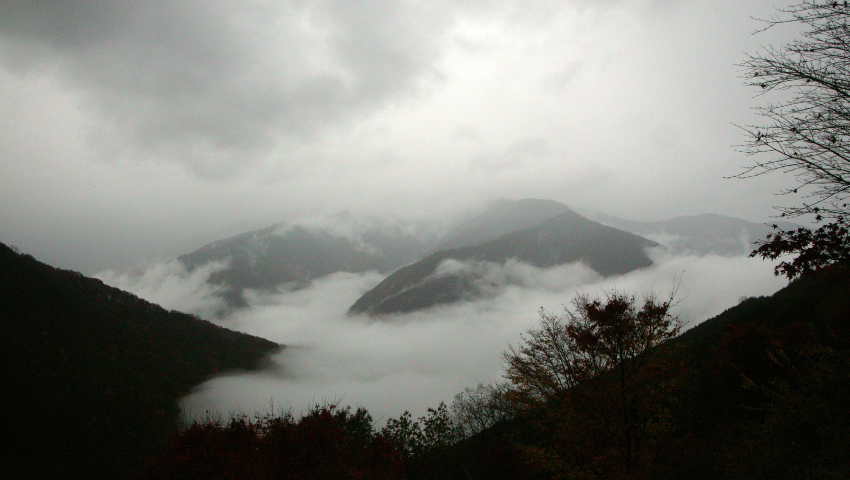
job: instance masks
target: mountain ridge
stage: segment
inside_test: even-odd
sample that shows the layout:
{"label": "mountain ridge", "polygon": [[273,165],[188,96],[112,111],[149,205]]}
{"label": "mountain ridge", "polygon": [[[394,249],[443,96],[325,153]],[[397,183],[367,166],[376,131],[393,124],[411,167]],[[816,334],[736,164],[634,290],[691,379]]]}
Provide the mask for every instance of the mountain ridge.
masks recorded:
{"label": "mountain ridge", "polygon": [[548,219],[533,227],[503,235],[495,240],[482,244],[437,252],[416,263],[402,267],[357,300],[349,309],[349,314],[380,314],[405,312],[480,296],[483,292],[476,283],[482,279],[474,275],[454,274],[432,277],[440,265],[448,259],[494,263],[503,265],[509,258],[541,268],[545,268],[581,260],[603,276],[621,274],[653,264],[643,250],[658,244],[649,240],[586,219],[573,211],[565,214]]}
{"label": "mountain ridge", "polygon": [[713,213],[677,216],[666,220],[648,222],[629,220],[586,209],[578,209],[582,214],[589,218],[604,224],[656,240],[675,254],[689,254],[702,255],[713,254],[724,256],[747,255],[757,247],[757,242],[764,240],[766,236],[774,231],[772,224],[783,230],[791,230],[800,227],[794,223],[779,221],[768,223],[757,223],[735,217]]}
{"label": "mountain ridge", "polygon": [[449,231],[435,251],[449,250],[462,247],[482,244],[496,239],[508,233],[532,227],[550,218],[568,213],[572,210],[565,205],[552,200],[527,198],[516,200],[508,200],[502,199],[492,202],[480,213]]}
{"label": "mountain ridge", "polygon": [[177,400],[207,378],[231,369],[258,369],[267,355],[283,347],[274,342],[225,329],[191,315],[170,311],[74,271],[54,268],[0,243],[0,381],[11,395],[3,395],[0,404],[4,413],[0,427],[11,436],[14,447],[4,449],[2,461],[12,478],[130,478],[145,457],[160,448],[177,425]]}
{"label": "mountain ridge", "polygon": [[[492,202],[476,215],[468,217],[451,227],[441,226],[436,220],[432,222],[361,216],[345,211],[332,216],[273,225],[212,242],[178,258],[189,272],[209,262],[221,262],[225,265],[211,273],[209,281],[217,287],[227,306],[218,315],[223,315],[234,309],[247,306],[243,293],[246,289],[273,291],[279,288],[295,290],[308,286],[314,279],[340,271],[359,273],[370,271],[391,274],[399,269],[425,261],[432,255],[445,251],[485,244],[513,232],[533,227],[549,219],[572,212],[613,228],[631,233],[658,243],[673,255],[712,255],[729,256],[748,255],[772,229],[768,226],[724,215],[706,214],[683,216],[656,222],[632,221],[582,209],[574,209],[552,200],[526,198],[518,200],[499,200]],[[474,297],[474,279],[457,277],[452,280],[442,279],[443,285],[434,284],[435,292],[465,291]],[[792,224],[780,223],[780,228],[797,227]]]}
{"label": "mountain ridge", "polygon": [[224,287],[223,296],[230,308],[247,306],[242,294],[245,289],[272,290],[284,284],[293,289],[305,287],[313,280],[338,271],[357,273],[369,271],[389,272],[406,263],[416,260],[431,247],[429,226],[370,219],[361,222],[346,211],[314,222],[281,223],[210,243],[177,258],[189,271],[214,261],[225,262],[225,266],[210,276],[210,283]]}

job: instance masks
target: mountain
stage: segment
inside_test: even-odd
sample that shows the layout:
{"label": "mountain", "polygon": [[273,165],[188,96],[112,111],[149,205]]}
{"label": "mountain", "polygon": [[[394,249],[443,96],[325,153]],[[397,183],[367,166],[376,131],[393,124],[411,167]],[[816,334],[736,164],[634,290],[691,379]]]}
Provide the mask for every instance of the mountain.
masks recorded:
{"label": "mountain", "polygon": [[[532,258],[530,252],[498,254],[488,251],[473,253],[462,249],[482,246],[513,233],[534,228],[554,218],[577,213],[564,205],[550,200],[524,199],[493,201],[479,214],[460,222],[443,234],[444,228],[436,221],[413,222],[394,218],[362,217],[345,212],[320,219],[279,224],[214,242],[179,257],[180,262],[190,271],[212,262],[222,264],[210,277],[210,282],[219,288],[230,309],[247,305],[242,295],[245,289],[273,290],[280,285],[294,289],[305,287],[313,280],[336,272],[392,272],[404,266],[389,282],[406,290],[403,295],[385,285],[376,292],[370,292],[353,306],[353,313],[371,311],[391,296],[395,300],[384,306],[391,311],[411,311],[426,305],[450,302],[485,295],[494,288],[483,280],[483,272],[467,271],[450,275],[432,275],[452,266],[442,262],[450,258],[468,262],[458,267],[464,270],[488,269],[486,262],[505,263],[501,257]],[[746,255],[754,248],[753,242],[763,239],[772,230],[769,226],[726,216],[711,214],[684,216],[657,222],[638,222],[582,210],[582,215],[601,224],[657,242],[676,255]],[[605,275],[605,255],[600,255],[594,267]],[[574,252],[575,257],[563,261],[574,261],[585,256]],[[781,223],[780,228],[795,228],[793,224]]]}
{"label": "mountain", "polygon": [[509,233],[533,227],[548,219],[566,214],[571,211],[568,207],[555,201],[535,199],[507,200],[502,199],[493,202],[482,212],[471,219],[453,228],[445,237],[437,249],[438,251],[447,250],[486,243]]}
{"label": "mountain", "polygon": [[186,314],[170,311],[75,272],[55,269],[0,243],[0,381],[5,392],[0,400],[3,415],[0,425],[9,446],[3,449],[1,462],[7,478],[128,478],[141,467],[143,459],[163,446],[177,425],[177,400],[209,377],[228,370],[258,368],[266,356],[282,347],[266,340],[228,330]]}
{"label": "mountain", "polygon": [[[604,224],[654,240],[666,247],[674,254],[693,255],[704,255],[713,254],[723,256],[747,255],[756,248],[755,242],[762,240],[773,231],[772,226],[748,221],[742,219],[715,214],[704,214],[692,216],[682,216],[667,220],[654,222],[633,221],[586,210],[579,210],[583,215]],[[779,228],[787,230],[799,227],[791,222],[775,222]]]}
{"label": "mountain", "polygon": [[230,305],[236,307],[246,305],[241,293],[247,288],[269,290],[281,284],[289,284],[294,288],[305,286],[314,279],[336,272],[362,272],[371,271],[388,272],[419,258],[435,245],[440,232],[434,224],[407,222],[395,219],[357,218],[347,211],[318,221],[275,225],[211,243],[179,258],[189,271],[211,262],[223,262],[225,266],[210,277],[211,283],[227,287],[224,296]]}
{"label": "mountain", "polygon": [[436,252],[418,262],[399,269],[355,302],[349,309],[350,314],[366,313],[370,315],[407,312],[485,295],[495,286],[485,278],[484,272],[488,266],[505,264],[510,258],[542,268],[582,261],[602,275],[607,276],[626,273],[653,264],[644,251],[657,243],[589,220],[571,211],[561,215],[545,220],[533,227],[505,234],[494,240],[481,244]]}

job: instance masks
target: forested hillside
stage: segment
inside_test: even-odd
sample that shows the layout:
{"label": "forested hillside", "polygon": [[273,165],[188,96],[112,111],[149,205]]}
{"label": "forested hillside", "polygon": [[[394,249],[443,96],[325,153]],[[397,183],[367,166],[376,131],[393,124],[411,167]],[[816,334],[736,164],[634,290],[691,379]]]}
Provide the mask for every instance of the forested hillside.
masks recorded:
{"label": "forested hillside", "polygon": [[[302,472],[305,478],[337,478],[345,472],[360,472],[349,478],[368,478],[380,471],[380,478],[449,479],[609,478],[614,479],[741,479],[848,478],[850,468],[850,415],[845,408],[850,395],[850,278],[797,280],[771,297],[751,298],[673,339],[627,354],[602,353],[611,339],[641,338],[627,333],[619,319],[632,318],[634,331],[648,333],[647,324],[675,334],[675,317],[669,316],[669,303],[654,301],[644,304],[622,293],[596,300],[580,296],[572,317],[545,316],[519,347],[506,352],[508,383],[461,391],[450,408],[442,403],[417,420],[407,414],[389,419],[382,430],[376,432],[367,411],[317,407],[299,421],[290,416],[194,425],[175,440],[168,454],[158,460],[152,478],[180,478],[189,471],[204,472],[200,478],[219,478],[224,472],[238,470],[238,478],[261,478],[270,473]],[[319,437],[324,439],[296,457],[276,448],[275,443]],[[203,460],[223,442],[229,442],[230,456]],[[560,359],[538,355],[565,341]],[[573,377],[574,383],[556,384],[553,379]],[[602,368],[592,373],[590,359],[595,359]],[[344,463],[322,467],[330,457]],[[277,462],[285,457],[294,471]],[[345,463],[357,470],[340,470]]]}
{"label": "forested hillside", "polygon": [[275,343],[222,328],[187,314],[167,310],[75,272],[56,269],[0,244],[0,382],[3,386],[1,427],[8,440],[1,462],[8,478],[122,478],[141,468],[143,459],[160,449],[176,426],[178,399],[208,377],[227,370],[257,368],[265,356],[281,347]]}

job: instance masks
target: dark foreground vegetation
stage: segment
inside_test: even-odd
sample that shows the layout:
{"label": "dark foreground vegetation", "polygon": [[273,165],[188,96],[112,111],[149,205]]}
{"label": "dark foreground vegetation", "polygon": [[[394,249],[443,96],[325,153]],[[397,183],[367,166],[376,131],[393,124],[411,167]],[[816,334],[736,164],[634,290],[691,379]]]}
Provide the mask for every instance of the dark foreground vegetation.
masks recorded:
{"label": "dark foreground vegetation", "polygon": [[[828,282],[818,278],[798,280],[771,297],[752,298],[673,339],[663,338],[676,330],[675,317],[666,316],[665,303],[654,300],[658,342],[638,337],[649,330],[617,323],[626,318],[639,323],[648,308],[619,293],[600,300],[580,298],[570,318],[544,314],[539,328],[531,331],[520,346],[505,353],[509,383],[469,389],[458,395],[451,407],[441,404],[416,421],[406,413],[376,432],[368,412],[320,405],[296,422],[288,413],[278,417],[195,423],[175,435],[168,452],[151,464],[150,478],[450,478],[526,479],[530,478],[691,479],[850,478],[850,358],[850,281],[832,276]],[[556,343],[572,348],[558,351]]]}
{"label": "dark foreground vegetation", "polygon": [[267,354],[281,347],[273,342],[224,329],[192,316],[167,310],[75,272],[55,269],[0,243],[0,383],[2,387],[0,429],[7,438],[0,463],[3,478],[127,478],[140,471],[145,458],[158,452],[167,442],[176,425],[178,416],[177,400],[207,378],[226,370],[256,368]]}

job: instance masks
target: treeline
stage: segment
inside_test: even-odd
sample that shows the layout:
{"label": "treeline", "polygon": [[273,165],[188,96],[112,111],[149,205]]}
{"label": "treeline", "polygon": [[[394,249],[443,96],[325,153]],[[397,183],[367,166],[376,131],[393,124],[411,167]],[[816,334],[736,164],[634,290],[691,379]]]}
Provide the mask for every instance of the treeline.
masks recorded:
{"label": "treeline", "polygon": [[396,446],[380,434],[374,434],[372,417],[362,408],[352,412],[350,408],[340,409],[332,405],[313,407],[308,413],[297,420],[288,412],[277,415],[256,416],[250,419],[245,416],[237,416],[225,422],[215,418],[193,423],[174,437],[168,454],[150,463],[147,470],[150,478],[174,478],[329,479],[391,479],[402,478],[402,457]]}
{"label": "treeline", "polygon": [[329,405],[315,407],[297,421],[288,412],[282,416],[196,423],[177,433],[168,451],[151,464],[150,478],[297,478],[518,479],[522,478],[667,479],[850,478],[850,418],[846,407],[850,400],[850,280],[799,279],[771,297],[750,299],[677,337],[678,322],[670,313],[670,300],[637,299],[617,292],[600,299],[580,297],[564,316],[542,312],[540,325],[526,334],[519,345],[505,352],[507,382],[467,389],[449,406],[441,404],[417,420],[406,412],[377,431],[368,412]]}

